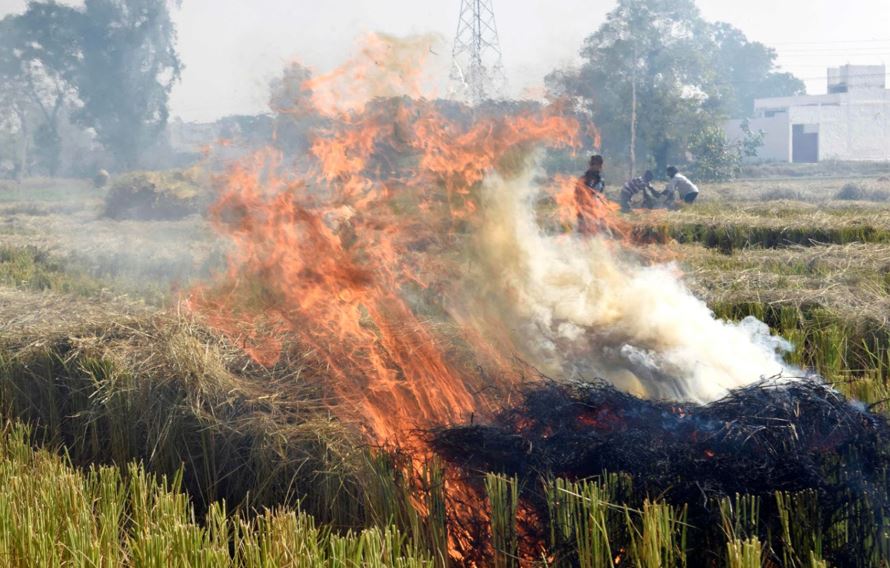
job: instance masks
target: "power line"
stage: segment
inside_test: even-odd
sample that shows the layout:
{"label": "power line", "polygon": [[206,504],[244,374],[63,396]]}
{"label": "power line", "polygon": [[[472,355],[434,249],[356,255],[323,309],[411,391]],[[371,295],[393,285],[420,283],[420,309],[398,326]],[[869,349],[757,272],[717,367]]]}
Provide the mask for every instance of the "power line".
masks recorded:
{"label": "power line", "polygon": [[852,55],[878,55],[890,53],[890,45],[879,49],[867,50],[811,50],[776,50],[779,55],[810,56]]}
{"label": "power line", "polygon": [[[884,74],[869,74],[855,75],[855,79],[864,78],[882,78],[890,76],[889,72]],[[749,81],[730,81],[722,84],[734,85],[755,84],[761,83],[763,80],[753,80]],[[794,77],[804,82],[820,80],[825,81],[827,80],[827,75],[828,74],[816,77]],[[788,70],[782,69],[781,71],[791,73]]]}
{"label": "power line", "polygon": [[882,38],[878,39],[870,39],[848,40],[828,40],[814,41],[792,42],[769,42],[768,44],[765,42],[759,42],[768,45],[825,45],[844,44],[867,43],[878,43],[883,42],[890,43],[890,38]]}

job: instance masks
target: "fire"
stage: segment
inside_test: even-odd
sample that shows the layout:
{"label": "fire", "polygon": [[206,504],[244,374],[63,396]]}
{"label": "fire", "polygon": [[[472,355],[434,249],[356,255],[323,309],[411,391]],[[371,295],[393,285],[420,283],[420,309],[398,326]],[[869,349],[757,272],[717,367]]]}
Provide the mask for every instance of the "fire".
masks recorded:
{"label": "fire", "polygon": [[[373,443],[403,443],[412,429],[464,421],[495,409],[513,374],[500,354],[516,352],[507,334],[475,321],[458,307],[460,260],[471,226],[478,221],[480,182],[493,169],[507,173],[537,145],[572,146],[580,125],[545,108],[541,112],[460,121],[445,116],[434,102],[396,96],[400,85],[416,96],[424,41],[398,42],[376,35],[359,57],[340,69],[303,85],[329,120],[312,135],[311,160],[289,165],[272,150],[263,151],[218,179],[221,196],[211,212],[213,226],[232,241],[227,273],[216,283],[195,289],[188,302],[214,325],[239,341],[258,362],[274,366],[284,349],[301,349],[327,379],[338,403],[335,408],[343,418],[358,423]],[[391,98],[359,101],[339,94],[346,84],[369,85],[363,94],[387,94]],[[453,312],[453,327],[431,312]],[[480,375],[478,364],[490,364],[486,378]]]}
{"label": "fire", "polygon": [[[357,426],[374,446],[398,445],[412,455],[416,467],[432,452],[415,430],[487,419],[510,406],[526,367],[555,376],[601,376],[621,388],[657,398],[710,401],[782,364],[765,325],[722,323],[684,287],[671,267],[644,264],[623,245],[632,233],[611,202],[567,176],[548,176],[533,166],[543,148],[577,148],[580,132],[598,140],[599,133],[556,106],[539,106],[517,113],[493,107],[472,109],[424,97],[423,63],[431,52],[429,41],[372,36],[359,56],[340,69],[305,82],[301,94],[321,117],[311,135],[308,154],[290,163],[270,147],[218,177],[219,199],[210,211],[212,224],[230,243],[225,273],[191,291],[186,305],[242,346],[257,361],[268,366],[299,359],[309,367],[302,380],[318,380],[330,394],[330,409],[343,420]],[[446,473],[450,514],[461,519],[484,517],[481,493],[466,485],[455,470]],[[616,433],[624,428],[620,415],[602,412],[580,416],[574,424]],[[458,528],[449,537],[455,559],[475,546]]]}

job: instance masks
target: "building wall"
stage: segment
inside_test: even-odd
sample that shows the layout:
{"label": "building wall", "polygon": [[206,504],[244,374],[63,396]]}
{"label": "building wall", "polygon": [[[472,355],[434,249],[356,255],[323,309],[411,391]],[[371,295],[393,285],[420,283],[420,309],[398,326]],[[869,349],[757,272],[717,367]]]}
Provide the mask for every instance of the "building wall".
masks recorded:
{"label": "building wall", "polygon": [[886,85],[886,69],[884,65],[845,65],[840,67],[828,69],[828,78],[827,89],[829,93],[853,91],[859,89],[884,89]]}
{"label": "building wall", "polygon": [[834,105],[796,106],[789,108],[789,116],[791,124],[817,124],[819,131],[819,160],[831,159],[857,161],[873,161],[890,160],[890,92],[883,90],[861,90],[840,95],[839,103]]}
{"label": "building wall", "polygon": [[[790,162],[792,157],[792,128],[798,124],[807,125],[807,131],[817,129],[819,134],[818,160],[834,159],[848,161],[890,161],[890,90],[871,88],[852,90],[846,93],[812,96],[800,96],[755,100],[755,118],[749,120],[750,129],[765,131],[764,146],[760,149],[758,157],[763,160]],[[725,124],[726,135],[734,141],[742,137],[741,121],[735,120]]]}
{"label": "building wall", "polygon": [[[758,149],[758,158],[763,160],[785,162],[790,161],[791,151],[791,130],[788,113],[779,113],[769,117],[748,119],[749,128],[753,132],[761,131],[764,133],[763,146]],[[731,120],[724,127],[727,137],[732,141],[740,141],[744,136],[744,132],[741,127],[743,120]]]}

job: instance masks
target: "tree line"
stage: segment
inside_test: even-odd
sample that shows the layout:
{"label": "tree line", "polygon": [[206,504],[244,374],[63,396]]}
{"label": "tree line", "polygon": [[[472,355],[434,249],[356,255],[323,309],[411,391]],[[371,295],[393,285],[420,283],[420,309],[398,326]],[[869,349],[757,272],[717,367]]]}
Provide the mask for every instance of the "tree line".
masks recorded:
{"label": "tree line", "polygon": [[[0,19],[0,176],[4,160],[16,174],[76,175],[78,166],[95,168],[96,162],[118,171],[147,165],[144,157],[163,144],[169,111],[168,97],[182,70],[168,0],[86,0],[81,8],[61,5],[52,0],[31,0],[24,13]],[[728,143],[720,126],[725,119],[750,116],[755,98],[803,94],[803,82],[776,67],[776,52],[728,24],[704,21],[693,0],[619,0],[602,25],[582,42],[580,67],[554,70],[546,79],[549,98],[561,100],[587,124],[596,125],[596,132],[589,132],[587,144],[632,171],[651,167],[662,172],[668,163],[693,164],[705,178],[730,176],[741,157],[756,152],[757,132],[742,143]],[[275,143],[290,152],[305,152],[307,134],[321,121],[301,87],[310,72],[293,64],[270,87],[270,109],[276,132]],[[513,108],[517,101],[486,102],[490,110]]]}
{"label": "tree line", "polygon": [[141,165],[143,155],[156,144],[167,123],[169,93],[183,70],[175,45],[175,29],[165,0],[86,0],[82,7],[71,7],[51,1],[30,1],[24,13],[8,16],[0,21],[0,129],[7,132],[1,149],[15,175],[20,177],[38,172],[53,175],[77,169],[77,163],[93,163],[89,154],[104,153],[108,168],[129,169]]}

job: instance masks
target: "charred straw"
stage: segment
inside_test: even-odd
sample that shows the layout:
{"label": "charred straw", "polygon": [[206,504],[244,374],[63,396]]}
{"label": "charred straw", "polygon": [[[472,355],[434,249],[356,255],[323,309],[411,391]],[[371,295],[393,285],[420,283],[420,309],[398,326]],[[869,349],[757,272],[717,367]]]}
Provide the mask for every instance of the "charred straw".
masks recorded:
{"label": "charred straw", "polygon": [[833,561],[843,566],[865,566],[882,555],[880,531],[888,525],[887,472],[890,465],[890,428],[886,419],[817,380],[772,378],[731,392],[721,400],[705,405],[639,399],[602,382],[545,382],[527,391],[521,404],[498,415],[491,423],[442,428],[430,434],[432,446],[442,457],[468,472],[494,472],[517,477],[523,487],[544,487],[538,494],[532,489],[523,497],[558,525],[563,512],[554,509],[547,489],[554,478],[581,481],[602,476],[604,472],[624,472],[633,480],[633,490],[612,503],[642,507],[646,498],[662,499],[677,506],[689,505],[688,524],[697,530],[696,539],[735,539],[729,553],[738,567],[757,563],[760,539],[775,535],[775,547],[784,551],[773,560],[804,562],[809,551],[830,550]]}

